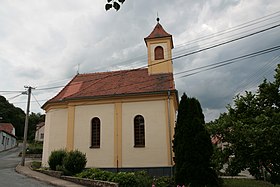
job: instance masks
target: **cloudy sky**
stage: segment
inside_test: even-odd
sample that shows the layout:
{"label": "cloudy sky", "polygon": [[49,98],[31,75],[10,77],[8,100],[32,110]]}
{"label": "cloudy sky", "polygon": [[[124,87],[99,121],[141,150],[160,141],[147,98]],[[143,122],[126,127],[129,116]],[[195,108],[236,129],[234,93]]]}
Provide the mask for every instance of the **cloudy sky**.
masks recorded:
{"label": "cloudy sky", "polygon": [[226,111],[225,106],[232,103],[233,96],[246,90],[254,91],[257,85],[265,78],[273,80],[274,69],[279,62],[280,50],[259,53],[251,58],[237,60],[221,67],[208,70],[202,67],[272,48],[280,44],[280,1],[276,0],[155,0],[127,0],[118,12],[111,10],[107,12],[103,9],[107,0],[38,0],[0,0],[0,93],[16,106],[21,107],[25,112],[26,108],[27,95],[20,95],[25,85],[35,87],[31,101],[31,112],[45,112],[39,107],[57,93],[77,72],[84,73],[128,69],[141,67],[147,65],[147,52],[143,38],[150,34],[156,23],[157,12],[160,18],[160,22],[167,32],[173,35],[174,48],[173,53],[173,59],[175,81],[180,97],[184,91],[189,96],[198,98],[201,103],[207,121],[217,118],[221,112]]}

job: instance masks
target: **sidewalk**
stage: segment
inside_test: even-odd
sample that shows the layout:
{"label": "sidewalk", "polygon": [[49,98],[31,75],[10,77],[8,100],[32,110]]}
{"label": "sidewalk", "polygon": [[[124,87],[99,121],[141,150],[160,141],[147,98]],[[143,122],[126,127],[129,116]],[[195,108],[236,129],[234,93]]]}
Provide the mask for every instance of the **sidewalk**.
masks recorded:
{"label": "sidewalk", "polygon": [[35,171],[34,171],[30,168],[31,166],[31,162],[33,161],[26,161],[25,164],[25,166],[18,165],[15,170],[19,173],[43,182],[45,182],[52,185],[56,186],[67,187],[82,187],[84,186],[75,183],[63,180],[58,178],[52,177],[48,175]]}

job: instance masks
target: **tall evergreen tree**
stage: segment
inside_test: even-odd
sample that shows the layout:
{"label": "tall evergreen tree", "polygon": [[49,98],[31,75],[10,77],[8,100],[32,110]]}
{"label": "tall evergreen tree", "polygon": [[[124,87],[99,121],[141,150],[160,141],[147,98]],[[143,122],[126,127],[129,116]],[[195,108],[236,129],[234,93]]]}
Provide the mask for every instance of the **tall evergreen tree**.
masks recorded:
{"label": "tall evergreen tree", "polygon": [[213,153],[213,148],[211,142],[210,136],[204,127],[205,122],[200,103],[197,99],[193,98],[188,98],[184,92],[179,105],[177,120],[177,123],[175,129],[175,133],[174,137],[173,148],[175,155],[175,180],[176,184],[181,185],[188,185],[192,187],[198,187],[207,185],[211,186],[218,186],[218,178],[214,170],[210,166],[210,159]]}

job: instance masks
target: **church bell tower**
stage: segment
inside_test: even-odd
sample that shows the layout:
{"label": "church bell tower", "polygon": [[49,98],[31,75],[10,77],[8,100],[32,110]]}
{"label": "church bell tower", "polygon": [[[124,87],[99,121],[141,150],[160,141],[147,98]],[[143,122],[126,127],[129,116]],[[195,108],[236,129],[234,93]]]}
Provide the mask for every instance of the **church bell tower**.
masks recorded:
{"label": "church bell tower", "polygon": [[173,43],[172,36],[164,30],[162,26],[159,22],[159,18],[157,18],[157,23],[150,35],[145,38],[144,39],[147,47],[148,53],[148,69],[149,75],[153,74],[168,73],[173,73],[172,56]]}

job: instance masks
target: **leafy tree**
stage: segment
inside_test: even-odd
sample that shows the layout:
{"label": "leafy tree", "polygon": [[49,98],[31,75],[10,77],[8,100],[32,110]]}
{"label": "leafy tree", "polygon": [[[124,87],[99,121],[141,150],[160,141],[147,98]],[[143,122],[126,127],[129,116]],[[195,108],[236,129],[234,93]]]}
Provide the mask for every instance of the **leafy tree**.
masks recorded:
{"label": "leafy tree", "polygon": [[208,185],[218,186],[218,178],[214,170],[210,166],[210,159],[213,153],[213,149],[211,141],[210,136],[204,127],[205,122],[204,117],[200,104],[198,100],[194,98],[188,98],[184,92],[179,105],[177,120],[177,123],[175,129],[175,133],[174,137],[173,148],[175,155],[175,180],[176,184],[183,185],[196,186],[198,187]]}
{"label": "leafy tree", "polygon": [[249,168],[249,172],[258,179],[262,179],[265,177],[264,173],[269,173],[268,179],[274,184],[280,183],[280,132],[280,95],[279,91],[280,79],[280,66],[279,64],[276,70],[275,80],[272,83],[265,80],[260,84],[256,93],[246,92],[244,96],[238,95],[234,100],[234,106],[228,106],[228,112],[221,115],[218,119],[213,122],[210,122],[207,126],[212,135],[219,137],[221,144],[224,144],[224,149],[222,151],[228,153],[222,155],[228,158],[223,160],[230,165],[227,170],[230,175],[235,175],[244,169]]}
{"label": "leafy tree", "polygon": [[105,10],[107,11],[111,9],[112,8],[114,8],[117,12],[120,8],[120,4],[122,4],[126,1],[124,0],[107,0],[107,3],[105,5]]}
{"label": "leafy tree", "polygon": [[0,97],[0,117],[2,117],[2,120],[1,118],[0,122],[11,123],[12,123],[15,128],[15,135],[20,138],[23,137],[24,124],[25,118],[25,114],[23,110],[17,107],[16,107],[8,102],[5,97],[1,96]]}

